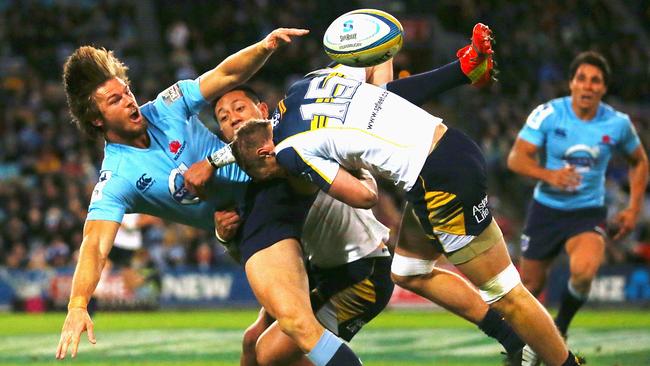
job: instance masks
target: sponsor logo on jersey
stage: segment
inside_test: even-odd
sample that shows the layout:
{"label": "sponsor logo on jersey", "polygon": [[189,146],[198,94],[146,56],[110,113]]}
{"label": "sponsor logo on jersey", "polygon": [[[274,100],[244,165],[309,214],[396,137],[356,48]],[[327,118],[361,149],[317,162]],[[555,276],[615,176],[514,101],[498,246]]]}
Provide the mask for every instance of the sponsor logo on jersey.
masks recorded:
{"label": "sponsor logo on jersey", "polygon": [[162,95],[163,101],[164,101],[166,105],[170,105],[175,101],[179,99],[183,96],[182,91],[178,85],[177,83],[171,86],[161,93]]}
{"label": "sponsor logo on jersey", "polygon": [[186,189],[184,185],[184,179],[183,174],[189,169],[182,162],[179,167],[172,170],[170,173],[168,180],[168,185],[169,191],[172,196],[174,200],[181,204],[195,204],[200,202],[199,198],[195,196]]}
{"label": "sponsor logo on jersey", "polygon": [[151,177],[147,177],[147,173],[143,173],[136,183],[136,187],[141,191],[144,192],[150,188],[154,182],[154,179]]}
{"label": "sponsor logo on jersey", "polygon": [[91,195],[91,203],[102,199],[103,195],[102,194],[103,189],[110,179],[113,172],[106,170],[100,172],[100,175],[99,180],[94,189]]}
{"label": "sponsor logo on jersey", "polygon": [[591,147],[587,145],[583,144],[578,144],[570,147],[566,150],[563,156],[563,160],[569,164],[575,166],[577,172],[588,172],[595,165],[600,153],[600,150],[598,146]]}
{"label": "sponsor logo on jersey", "polygon": [[171,153],[176,154],[181,146],[180,142],[178,140],[174,140],[169,143],[169,149]]}
{"label": "sponsor logo on jersey", "polygon": [[375,121],[375,119],[382,108],[382,106],[385,100],[388,96],[388,92],[386,91],[384,92],[383,92],[375,103],[367,126],[367,130],[371,130],[373,128]]}
{"label": "sponsor logo on jersey", "polygon": [[481,202],[477,205],[473,206],[473,215],[477,223],[479,223],[483,221],[489,216],[488,201],[488,197],[486,195]]}

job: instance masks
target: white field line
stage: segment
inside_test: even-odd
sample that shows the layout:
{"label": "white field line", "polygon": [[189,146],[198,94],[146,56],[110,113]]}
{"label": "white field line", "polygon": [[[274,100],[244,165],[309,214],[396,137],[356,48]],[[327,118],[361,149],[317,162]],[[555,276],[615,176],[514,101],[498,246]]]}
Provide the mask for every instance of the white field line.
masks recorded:
{"label": "white field line", "polygon": [[[94,346],[89,344],[84,333],[80,345],[80,353],[101,354],[102,358],[133,356],[150,354],[182,356],[189,355],[193,357],[217,355],[240,352],[243,330],[226,330],[185,329],[181,330],[160,330],[105,332],[97,331],[98,344]],[[498,354],[502,349],[497,342],[487,338],[479,330],[465,329],[425,329],[411,330],[362,330],[350,345],[359,353],[369,355],[381,355],[393,353],[404,353],[416,358],[426,358],[434,356],[450,356],[481,357]],[[586,354],[597,353],[603,355],[650,351],[650,329],[599,331],[577,329],[570,332],[569,345],[573,349]],[[20,356],[53,356],[58,342],[58,334],[44,334],[46,335],[0,337],[0,361]]]}

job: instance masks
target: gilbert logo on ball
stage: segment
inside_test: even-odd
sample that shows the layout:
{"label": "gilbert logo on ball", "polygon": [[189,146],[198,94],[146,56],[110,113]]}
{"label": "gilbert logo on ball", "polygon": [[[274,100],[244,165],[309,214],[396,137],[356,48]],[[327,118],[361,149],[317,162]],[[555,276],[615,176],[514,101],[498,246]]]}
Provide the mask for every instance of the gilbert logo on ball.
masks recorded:
{"label": "gilbert logo on ball", "polygon": [[344,14],[332,22],[324,34],[323,43],[325,51],[330,58],[339,63],[350,66],[357,67],[373,66],[389,60],[401,49],[403,42],[403,28],[397,19],[384,11],[372,9],[359,9]]}

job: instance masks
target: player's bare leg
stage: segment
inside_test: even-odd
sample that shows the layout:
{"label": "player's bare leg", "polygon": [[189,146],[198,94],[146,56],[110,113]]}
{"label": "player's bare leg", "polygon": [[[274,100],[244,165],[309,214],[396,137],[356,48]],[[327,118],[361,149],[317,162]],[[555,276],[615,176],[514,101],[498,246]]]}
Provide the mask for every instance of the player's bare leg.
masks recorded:
{"label": "player's bare leg", "polygon": [[537,260],[524,258],[522,257],[520,261],[520,269],[522,282],[527,289],[536,297],[540,295],[544,288],[546,281],[548,271],[551,261],[547,260]]}
{"label": "player's bare leg", "polygon": [[309,292],[307,276],[302,259],[302,253],[299,243],[295,240],[283,240],[254,254],[246,263],[245,268],[249,283],[258,300],[268,313],[277,320],[282,331],[292,338],[304,353],[309,352],[317,343],[324,330],[313,315],[309,298]]}
{"label": "player's bare leg", "polygon": [[299,242],[294,239],[285,239],[257,252],[246,262],[245,269],[249,283],[257,299],[270,315],[276,319],[280,329],[291,338],[303,353],[317,366],[324,366],[361,365],[360,361],[351,349],[340,339],[324,328],[316,319],[312,311],[309,295],[308,280],[302,257],[302,253]]}
{"label": "player's bare leg", "polygon": [[[395,283],[404,288],[430,300],[457,315],[473,323],[478,324],[485,316],[489,308],[487,304],[483,301],[478,292],[467,283],[464,279],[452,272],[438,268],[433,268],[429,274],[414,276],[402,276],[392,273],[391,276]],[[406,245],[401,244],[395,249],[395,253],[406,257],[417,258],[422,258],[422,253],[417,254],[409,250]],[[431,251],[432,253],[426,256],[433,260],[437,259],[441,255],[438,253],[434,253],[433,248],[422,246],[425,251]]]}
{"label": "player's bare leg", "polygon": [[258,341],[256,349],[258,365],[267,365],[307,366],[313,365],[297,346],[295,342],[281,331],[277,322],[275,322],[265,331]]}
{"label": "player's bare leg", "polygon": [[[502,297],[491,305],[495,309],[500,312],[519,335],[540,357],[549,366],[562,365],[568,356],[568,350],[553,321],[545,309],[525,288],[520,282]],[[476,257],[465,263],[457,265],[460,271],[467,276],[469,280],[480,288],[486,284],[512,265],[505,243],[501,236],[499,242]]]}
{"label": "player's bare leg", "polygon": [[257,320],[245,330],[242,343],[242,353],[240,357],[240,366],[258,366],[256,352],[257,341],[264,332],[275,320],[268,315],[268,314],[263,307],[258,314]]}

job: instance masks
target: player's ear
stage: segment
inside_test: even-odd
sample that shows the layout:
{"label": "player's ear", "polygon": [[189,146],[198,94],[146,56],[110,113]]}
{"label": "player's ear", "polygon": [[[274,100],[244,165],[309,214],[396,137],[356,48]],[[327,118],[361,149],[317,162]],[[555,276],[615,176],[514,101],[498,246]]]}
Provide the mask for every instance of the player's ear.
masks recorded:
{"label": "player's ear", "polygon": [[264,102],[260,102],[258,105],[258,107],[264,119],[268,119],[269,115],[269,110],[268,105]]}
{"label": "player's ear", "polygon": [[274,156],[275,154],[273,146],[271,144],[265,143],[263,146],[259,147],[256,151],[256,155],[259,157],[263,157]]}
{"label": "player's ear", "polygon": [[103,120],[101,119],[96,119],[92,121],[91,124],[96,127],[102,127],[103,125]]}

